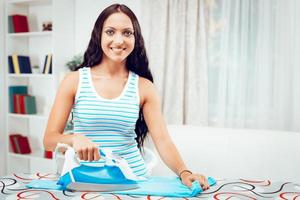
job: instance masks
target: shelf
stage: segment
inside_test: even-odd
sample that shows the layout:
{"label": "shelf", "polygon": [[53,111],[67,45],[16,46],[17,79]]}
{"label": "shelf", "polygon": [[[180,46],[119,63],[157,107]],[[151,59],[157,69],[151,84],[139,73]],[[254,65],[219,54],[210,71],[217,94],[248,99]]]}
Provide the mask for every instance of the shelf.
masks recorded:
{"label": "shelf", "polygon": [[51,160],[53,159],[48,159],[44,157],[44,152],[43,150],[40,150],[36,151],[31,152],[33,153],[27,154],[21,154],[10,152],[9,153],[10,156],[21,158],[28,158],[26,159],[33,158],[40,158],[44,159]]}
{"label": "shelf", "polygon": [[52,2],[52,0],[8,0],[7,3],[10,4],[25,5],[48,5],[49,3],[49,6]]}
{"label": "shelf", "polygon": [[7,37],[29,37],[44,36],[52,36],[52,31],[41,31],[37,32],[30,32],[14,33],[9,33],[8,32]]}
{"label": "shelf", "polygon": [[[6,170],[12,170],[16,169],[25,172],[43,171],[50,172],[56,172],[56,168],[53,164],[54,160],[44,158],[43,143],[43,138],[41,134],[45,131],[45,128],[52,103],[55,98],[56,87],[60,77],[66,71],[64,67],[65,61],[74,55],[75,41],[74,28],[75,26],[74,19],[76,8],[75,0],[4,0],[3,11],[6,11],[3,15],[5,22],[3,26],[4,30],[4,36],[3,38],[5,46],[3,50],[3,55],[6,58],[0,71],[3,76],[4,73],[4,85],[3,94],[5,101],[5,129],[5,143],[7,158]],[[9,86],[27,86],[28,94],[36,97],[36,106],[37,114],[24,114],[10,113],[12,100],[9,91]],[[13,54],[30,56],[31,66],[39,66],[39,70],[32,69],[33,73],[27,74],[23,73],[21,74],[9,73],[9,63],[12,61],[7,58]],[[33,153],[29,154],[17,154],[12,152],[10,146],[9,136],[12,132],[23,133],[31,140],[31,148]],[[28,22],[30,32],[14,33],[9,33],[11,22],[8,16],[15,15],[15,14],[26,15]],[[45,64],[45,58],[50,52],[53,56],[52,65],[52,74],[43,74],[42,71]],[[51,20],[54,29],[51,31],[42,31],[43,23]]]}
{"label": "shelf", "polygon": [[51,74],[8,74],[8,77],[15,78],[51,78],[54,76]]}
{"label": "shelf", "polygon": [[8,116],[11,117],[17,118],[30,119],[46,119],[48,118],[44,115],[38,114],[21,114],[9,113]]}

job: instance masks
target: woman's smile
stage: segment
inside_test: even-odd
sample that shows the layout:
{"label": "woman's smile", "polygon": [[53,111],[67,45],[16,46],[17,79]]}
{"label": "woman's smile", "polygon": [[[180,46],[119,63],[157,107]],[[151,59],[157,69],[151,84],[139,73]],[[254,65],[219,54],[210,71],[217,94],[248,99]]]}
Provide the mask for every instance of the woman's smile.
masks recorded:
{"label": "woman's smile", "polygon": [[126,48],[118,47],[110,47],[111,51],[112,51],[117,54],[119,54],[123,52],[124,51],[126,51]]}

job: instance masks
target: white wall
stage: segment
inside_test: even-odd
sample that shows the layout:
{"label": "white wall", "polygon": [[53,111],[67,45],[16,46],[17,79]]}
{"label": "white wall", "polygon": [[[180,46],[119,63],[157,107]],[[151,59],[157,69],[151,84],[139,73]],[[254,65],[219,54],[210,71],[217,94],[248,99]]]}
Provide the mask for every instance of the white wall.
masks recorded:
{"label": "white wall", "polygon": [[84,53],[87,47],[95,21],[102,10],[112,4],[117,3],[126,4],[124,5],[128,6],[136,15],[138,19],[140,15],[140,1],[136,0],[118,0],[120,1],[114,0],[101,1],[97,0],[86,0],[84,1],[80,0],[76,0],[75,7],[75,16],[74,21],[75,19],[75,52],[76,54],[80,53]]}
{"label": "white wall", "polygon": [[[4,174],[5,173],[6,159],[6,142],[7,138],[5,138],[5,134],[4,111],[4,99],[2,94],[4,94],[4,79],[5,73],[4,75],[4,70],[1,70],[0,77],[0,93],[2,97],[0,100],[0,148],[0,172],[0,176]],[[4,42],[4,22],[5,24],[4,17],[4,0],[0,0],[0,66],[1,68],[5,67],[4,64],[4,47],[5,49]]]}

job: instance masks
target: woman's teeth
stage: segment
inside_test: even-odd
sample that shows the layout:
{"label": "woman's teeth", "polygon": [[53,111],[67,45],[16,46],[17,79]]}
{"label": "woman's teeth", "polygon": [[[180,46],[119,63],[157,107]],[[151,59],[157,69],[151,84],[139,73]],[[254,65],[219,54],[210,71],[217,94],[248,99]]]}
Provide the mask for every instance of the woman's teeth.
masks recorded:
{"label": "woman's teeth", "polygon": [[111,50],[125,50],[125,48],[116,48],[112,47]]}

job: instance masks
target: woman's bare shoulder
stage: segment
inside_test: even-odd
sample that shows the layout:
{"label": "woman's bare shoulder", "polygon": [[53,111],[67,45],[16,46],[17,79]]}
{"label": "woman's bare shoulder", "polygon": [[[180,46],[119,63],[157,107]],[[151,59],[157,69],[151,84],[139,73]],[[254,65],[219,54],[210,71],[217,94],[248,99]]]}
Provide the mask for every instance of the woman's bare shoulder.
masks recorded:
{"label": "woman's bare shoulder", "polygon": [[155,87],[153,83],[149,80],[145,78],[141,77],[139,77],[139,90],[140,92],[152,90],[155,90]]}
{"label": "woman's bare shoulder", "polygon": [[143,105],[147,100],[152,98],[156,98],[158,94],[157,93],[155,86],[151,81],[145,78],[141,77],[139,77],[139,94],[141,102],[141,105]]}
{"label": "woman's bare shoulder", "polygon": [[75,71],[71,72],[68,72],[64,77],[60,84],[59,88],[66,91],[73,93],[71,94],[76,94],[78,84],[79,80],[79,71]]}
{"label": "woman's bare shoulder", "polygon": [[79,76],[79,71],[73,71],[66,73],[66,74],[64,78],[65,79],[76,81],[77,80],[78,82]]}

